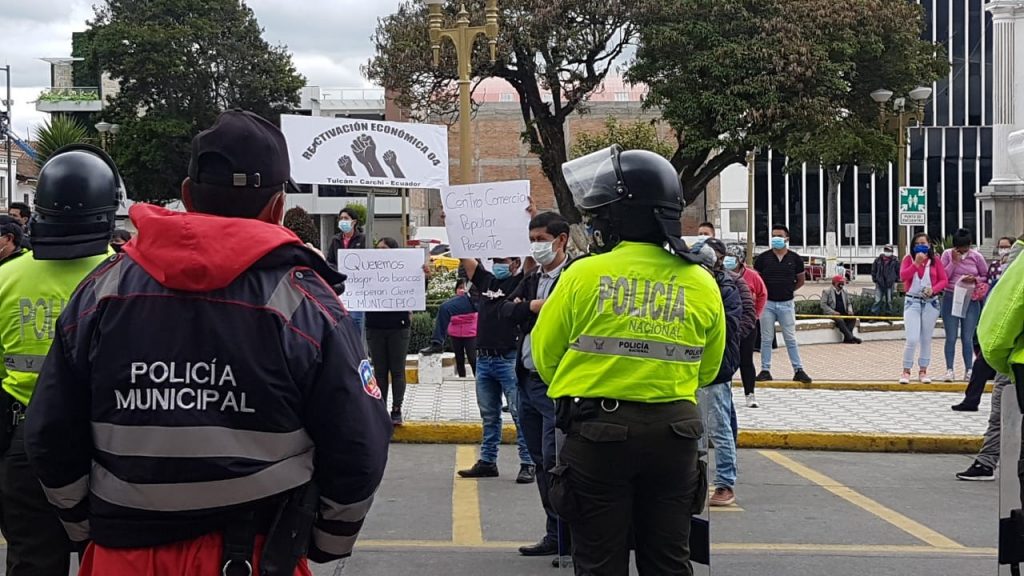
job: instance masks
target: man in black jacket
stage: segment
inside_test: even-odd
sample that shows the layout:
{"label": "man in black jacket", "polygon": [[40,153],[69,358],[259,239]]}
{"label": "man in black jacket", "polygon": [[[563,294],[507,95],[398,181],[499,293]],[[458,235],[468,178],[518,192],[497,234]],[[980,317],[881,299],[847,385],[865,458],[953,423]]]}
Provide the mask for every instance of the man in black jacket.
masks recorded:
{"label": "man in black jacket", "polygon": [[[246,564],[261,560],[265,536],[286,499],[312,482],[319,491],[319,512],[309,540],[308,558],[321,563],[350,555],[383,474],[392,427],[355,328],[330,286],[345,280],[280,224],[290,169],[284,137],[276,127],[253,113],[230,110],[193,140],[189,174],[181,189],[188,214],[137,203],[130,213],[139,235],[85,280],[63,310],[26,419],[26,449],[46,493],[73,540],[87,548],[79,575],[176,573],[238,574]],[[295,529],[277,533],[287,540]]]}
{"label": "man in black jacket", "polygon": [[893,246],[887,244],[881,253],[872,264],[871,276],[875,286],[875,302],[872,308],[872,314],[882,313],[883,309],[886,314],[893,314],[892,305],[894,287],[899,278],[899,263],[894,254]]}
{"label": "man in black jacket", "polygon": [[548,493],[550,486],[549,470],[555,466],[555,415],[554,404],[547,394],[548,387],[536,371],[530,346],[530,334],[546,299],[555,288],[561,272],[567,267],[569,261],[566,251],[570,233],[569,223],[558,213],[546,212],[533,217],[530,223],[531,254],[538,267],[531,272],[501,306],[501,315],[514,321],[522,334],[517,365],[519,404],[519,423],[533,462],[537,464],[536,478],[542,504],[547,517],[546,534],[537,544],[520,547],[519,552],[525,556],[569,555],[566,529],[560,537],[558,519],[549,502]]}
{"label": "man in black jacket", "polygon": [[521,463],[519,476],[533,481],[533,464],[518,421],[516,370],[518,338],[515,322],[501,316],[501,306],[518,287],[524,276],[516,274],[517,262],[511,258],[493,258],[492,272],[488,272],[477,260],[465,259],[461,261],[471,281],[480,293],[478,305],[477,367],[475,372],[477,401],[483,423],[483,434],[479,459],[470,469],[458,471],[459,476],[469,478],[498,477],[497,459],[502,431],[502,395],[507,399],[511,415],[517,428],[518,448]]}
{"label": "man in black jacket", "polygon": [[704,244],[696,243],[692,250],[699,253],[704,257],[703,263],[713,275],[720,289],[726,314],[726,350],[719,373],[714,383],[698,390],[698,404],[705,422],[705,436],[715,444],[715,464],[714,491],[709,502],[711,506],[729,506],[735,503],[736,465],[736,442],[731,423],[733,408],[731,380],[740,365],[740,344],[743,334],[744,316],[749,315],[753,308],[753,301],[751,297],[746,312],[741,291],[737,286],[737,279],[723,267],[721,261],[727,251],[721,240],[709,239]]}

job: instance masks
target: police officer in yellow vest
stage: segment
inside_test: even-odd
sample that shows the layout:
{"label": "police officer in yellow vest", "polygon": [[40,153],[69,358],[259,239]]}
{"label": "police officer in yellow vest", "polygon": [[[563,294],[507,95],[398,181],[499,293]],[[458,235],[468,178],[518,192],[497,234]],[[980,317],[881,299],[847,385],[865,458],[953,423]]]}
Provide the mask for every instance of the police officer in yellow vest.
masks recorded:
{"label": "police officer in yellow vest", "polygon": [[0,373],[3,391],[0,395],[0,452],[3,456],[0,472],[0,527],[7,542],[6,575],[11,576],[63,576],[68,574],[72,547],[65,531],[29,465],[24,446],[23,425],[25,409],[31,399],[39,372],[53,340],[55,323],[63,307],[82,280],[111,254],[109,243],[121,194],[121,183],[114,163],[102,150],[86,145],[73,145],[58,150],[41,169],[35,196],[35,209],[29,228],[34,251],[5,265],[0,276],[0,351],[4,359]]}
{"label": "police officer in yellow vest", "polygon": [[563,272],[559,285],[546,302],[532,333],[532,349],[537,369],[557,403],[558,427],[568,434],[553,473],[552,505],[571,527],[576,575],[625,576],[629,573],[630,527],[635,536],[637,570],[641,576],[691,575],[689,540],[691,514],[700,513],[707,496],[707,480],[698,459],[698,442],[703,430],[696,402],[697,387],[714,383],[725,348],[725,316],[721,295],[713,277],[696,263],[681,237],[681,185],[670,162],[648,151],[624,151],[615,146],[564,164],[563,170],[577,205],[585,215],[596,255],[579,260]]}

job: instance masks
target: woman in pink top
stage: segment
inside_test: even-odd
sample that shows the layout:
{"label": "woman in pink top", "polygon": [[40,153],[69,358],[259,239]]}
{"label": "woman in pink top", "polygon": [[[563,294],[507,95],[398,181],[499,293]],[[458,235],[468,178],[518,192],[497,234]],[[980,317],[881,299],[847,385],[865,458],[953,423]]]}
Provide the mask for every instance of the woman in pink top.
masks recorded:
{"label": "woman in pink top", "polygon": [[[453,350],[455,354],[455,365],[457,373],[460,378],[466,378],[465,363],[467,359],[475,376],[477,354],[476,353],[476,345],[478,313],[474,311],[466,314],[452,315],[447,331],[452,342]],[[466,293],[464,280],[457,280],[456,294],[463,297]]]}
{"label": "woman in pink top", "polygon": [[[767,302],[767,289],[760,275],[754,270],[745,266],[746,252],[745,246],[738,244],[732,244],[727,247],[728,254],[723,261],[724,267],[728,270],[741,275],[749,287],[755,301],[755,310],[758,318],[762,314]],[[747,406],[751,408],[758,407],[754,394],[756,370],[753,357],[754,351],[754,345],[761,330],[757,328],[741,342],[740,367],[741,378],[743,383]]]}
{"label": "woman in pink top", "polygon": [[944,380],[951,383],[955,378],[953,368],[958,334],[962,347],[962,355],[966,371],[964,380],[969,381],[972,373],[974,354],[974,335],[981,313],[981,302],[971,300],[962,318],[952,315],[954,289],[959,281],[972,287],[987,282],[988,264],[983,256],[976,250],[972,249],[972,235],[968,230],[960,229],[953,236],[953,249],[944,251],[941,258],[948,280],[943,297],[942,316],[945,332],[945,354],[946,372]]}
{"label": "woman in pink top", "polygon": [[927,370],[930,363],[932,337],[940,312],[939,296],[947,285],[946,273],[931,245],[929,237],[925,232],[915,235],[911,243],[911,253],[903,259],[900,273],[906,294],[904,306],[904,317],[906,340],[903,362],[903,370],[899,383],[909,385],[916,349],[920,347],[918,360],[919,378],[922,383],[931,383]]}

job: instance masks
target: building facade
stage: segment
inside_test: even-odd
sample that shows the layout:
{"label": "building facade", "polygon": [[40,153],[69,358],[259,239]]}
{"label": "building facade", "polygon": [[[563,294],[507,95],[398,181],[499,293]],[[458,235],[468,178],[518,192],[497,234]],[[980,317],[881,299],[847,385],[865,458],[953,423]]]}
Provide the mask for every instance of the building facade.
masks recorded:
{"label": "building facade", "polygon": [[[909,185],[928,188],[928,225],[916,230],[925,230],[936,240],[952,235],[959,227],[973,231],[979,244],[992,235],[992,214],[983,214],[976,196],[992,177],[992,18],[984,9],[985,0],[918,0],[925,10],[925,39],[946,47],[950,63],[949,76],[935,82],[923,125],[910,129],[908,169]],[[825,255],[826,176],[818,167],[804,166],[788,170],[785,156],[771,150],[759,155],[753,172],[755,244],[766,248],[772,223],[785,223],[790,229],[793,248],[806,255]],[[895,165],[883,174],[851,168],[840,189],[838,207],[839,260],[863,264],[871,262],[884,245],[897,243],[898,187]],[[726,236],[746,239],[745,217],[749,176],[746,167],[733,166],[722,176],[722,210],[718,220]]]}

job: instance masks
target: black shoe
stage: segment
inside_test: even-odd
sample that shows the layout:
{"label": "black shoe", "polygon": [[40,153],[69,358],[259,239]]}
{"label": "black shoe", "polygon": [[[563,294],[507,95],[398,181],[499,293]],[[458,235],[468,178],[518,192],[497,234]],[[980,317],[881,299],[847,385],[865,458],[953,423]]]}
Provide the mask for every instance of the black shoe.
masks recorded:
{"label": "black shoe", "polygon": [[965,481],[992,481],[995,479],[994,470],[975,461],[966,471],[956,474],[957,479]]}
{"label": "black shoe", "polygon": [[853,340],[853,343],[858,344],[862,344],[863,342],[863,340],[855,337]]}
{"label": "black shoe", "polygon": [[770,372],[766,370],[763,370],[756,376],[755,381],[761,382],[770,381],[774,380]]}
{"label": "black shoe", "polygon": [[505,413],[509,413],[510,411],[510,409],[508,405],[504,405],[501,410]]}
{"label": "black shoe", "polygon": [[402,426],[404,422],[400,408],[396,410],[392,410],[390,414],[391,420],[394,427]]}
{"label": "black shoe", "polygon": [[533,545],[522,546],[518,550],[521,555],[533,557],[540,556],[548,556],[557,555],[558,551],[558,546],[557,541],[546,537]]}
{"label": "black shoe", "polygon": [[976,405],[972,406],[966,404],[966,403],[962,402],[962,403],[952,406],[952,411],[963,412],[978,412],[980,408]]}
{"label": "black shoe", "polygon": [[438,343],[432,343],[427,347],[421,349],[419,353],[422,355],[430,355],[441,354],[443,351],[443,346]]}
{"label": "black shoe", "polygon": [[794,381],[806,384],[812,383],[812,379],[801,369],[796,372],[793,378]]}
{"label": "black shoe", "polygon": [[530,484],[535,482],[536,478],[536,465],[522,464],[515,483],[522,484]]}
{"label": "black shoe", "polygon": [[500,475],[496,463],[481,461],[483,460],[478,460],[473,467],[467,470],[462,470],[458,471],[458,476],[465,478],[474,478],[497,477]]}
{"label": "black shoe", "polygon": [[572,559],[570,555],[566,555],[557,557],[552,560],[551,565],[553,568],[572,567]]}

